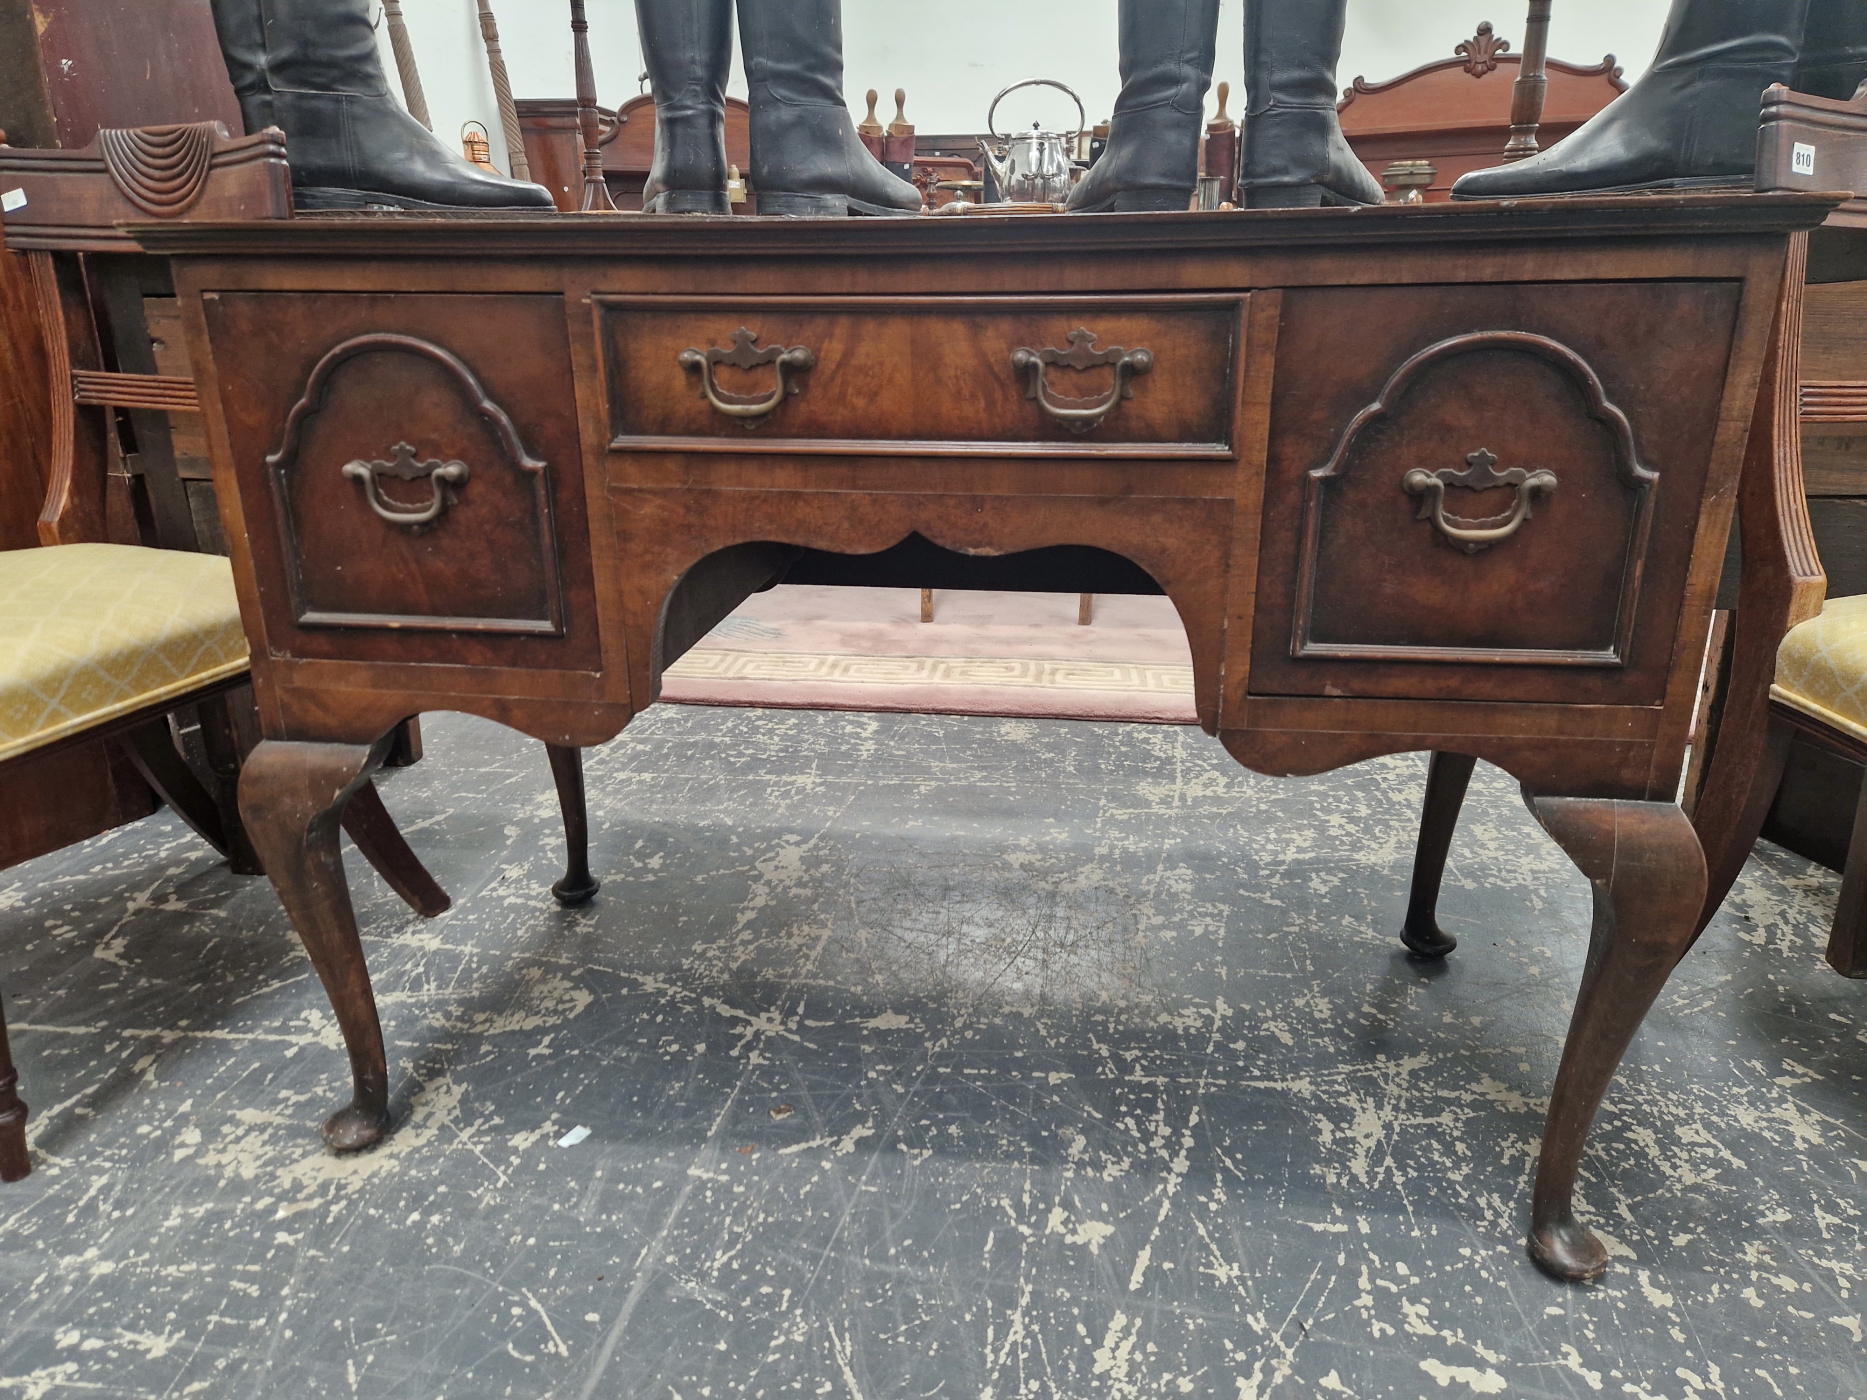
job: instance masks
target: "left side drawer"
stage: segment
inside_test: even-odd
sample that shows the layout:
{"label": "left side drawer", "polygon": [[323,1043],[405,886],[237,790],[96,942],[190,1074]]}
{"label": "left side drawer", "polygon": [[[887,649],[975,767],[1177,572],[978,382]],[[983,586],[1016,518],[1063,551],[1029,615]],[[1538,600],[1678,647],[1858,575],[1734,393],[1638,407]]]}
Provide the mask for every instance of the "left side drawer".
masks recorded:
{"label": "left side drawer", "polygon": [[206,292],[202,294],[217,390],[232,455],[216,469],[234,478],[272,654],[308,658],[596,669],[598,656],[575,400],[563,302],[553,295],[406,294]]}

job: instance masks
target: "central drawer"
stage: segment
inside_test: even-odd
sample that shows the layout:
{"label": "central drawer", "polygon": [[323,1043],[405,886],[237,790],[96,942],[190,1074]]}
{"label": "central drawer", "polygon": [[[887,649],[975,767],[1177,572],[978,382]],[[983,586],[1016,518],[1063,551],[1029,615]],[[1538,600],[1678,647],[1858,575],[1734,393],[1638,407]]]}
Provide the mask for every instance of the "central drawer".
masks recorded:
{"label": "central drawer", "polygon": [[613,448],[703,452],[1170,456],[1230,459],[1238,410],[1244,294],[1134,298],[711,298],[597,297]]}

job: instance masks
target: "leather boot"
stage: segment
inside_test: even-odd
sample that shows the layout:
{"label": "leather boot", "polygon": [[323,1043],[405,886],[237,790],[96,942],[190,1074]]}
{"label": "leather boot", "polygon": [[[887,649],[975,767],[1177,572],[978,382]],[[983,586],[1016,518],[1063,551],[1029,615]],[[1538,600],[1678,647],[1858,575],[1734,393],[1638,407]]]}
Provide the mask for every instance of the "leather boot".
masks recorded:
{"label": "leather boot", "polygon": [[1248,92],[1241,179],[1242,202],[1249,208],[1382,204],[1384,190],[1353,153],[1341,131],[1337,116],[1335,70],[1343,37],[1346,0],[1245,0],[1245,73]]}
{"label": "leather boot", "polygon": [[725,148],[725,87],[731,60],[732,0],[635,0],[642,50],[656,105],[655,151],[651,171],[643,191],[643,209],[651,213],[731,213],[727,193],[728,166]]}
{"label": "leather boot", "polygon": [[914,186],[888,172],[863,146],[844,99],[841,0],[737,0],[741,47],[749,87],[751,174],[759,215],[838,217],[850,214],[916,215],[923,199]]}
{"label": "leather boot", "polygon": [[212,0],[212,9],[224,57],[248,134],[276,125],[286,133],[295,204],[300,210],[369,208],[546,210],[554,206],[545,188],[492,175],[451,151],[405,111],[387,88],[366,0]]}
{"label": "leather boot", "polygon": [[1867,81],[1867,0],[1810,0],[1798,64],[1790,86],[1797,92],[1845,101],[1853,98],[1862,81]]}
{"label": "leather boot", "polygon": [[1186,210],[1197,184],[1205,98],[1214,64],[1220,0],[1121,0],[1119,15],[1121,90],[1111,119],[1108,143],[1103,155],[1071,192],[1067,206],[1071,212]]}
{"label": "leather boot", "polygon": [[[1745,184],[1753,181],[1763,89],[1793,78],[1809,0],[1673,0],[1654,65],[1625,93],[1556,146],[1517,163],[1468,173],[1453,185],[1454,198],[1503,198]],[[1856,8],[1861,0],[1815,0],[1821,7]]]}

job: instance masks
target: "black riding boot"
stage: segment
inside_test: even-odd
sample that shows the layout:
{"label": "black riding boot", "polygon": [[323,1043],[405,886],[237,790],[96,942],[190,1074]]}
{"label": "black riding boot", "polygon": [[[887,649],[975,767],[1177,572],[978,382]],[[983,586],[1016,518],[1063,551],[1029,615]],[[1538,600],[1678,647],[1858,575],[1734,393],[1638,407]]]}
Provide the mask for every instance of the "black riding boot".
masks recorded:
{"label": "black riding boot", "polygon": [[[1453,184],[1456,198],[1503,198],[1749,183],[1754,177],[1761,99],[1765,87],[1792,79],[1810,0],[1674,0],[1654,64],[1630,89],[1567,138],[1535,156],[1510,165],[1471,172]],[[1816,0],[1816,5],[1857,6],[1861,0]]]}
{"label": "black riding boot", "polygon": [[642,47],[656,105],[655,151],[652,168],[643,192],[643,209],[652,213],[729,213],[724,126],[724,91],[731,60],[732,0],[635,0]]}
{"label": "black riding boot", "polygon": [[923,200],[915,187],[891,174],[864,148],[843,97],[841,0],[738,0],[741,47],[749,87],[751,176],[760,215],[835,217],[849,214],[910,215],[919,213]]}
{"label": "black riding boot", "polygon": [[390,93],[382,71],[367,0],[211,0],[224,59],[249,133],[275,125],[285,132],[296,206],[301,209],[410,208],[551,209],[552,199],[544,187],[491,175],[448,149],[404,110]]}
{"label": "black riding boot", "polygon": [[1245,70],[1248,101],[1245,121],[1241,187],[1245,207],[1314,207],[1318,205],[1369,205],[1383,203],[1385,192],[1351,151],[1337,119],[1335,71],[1343,36],[1346,0],[1245,0]]}
{"label": "black riding boot", "polygon": [[1810,0],[1797,69],[1790,85],[1796,92],[1842,100],[1851,100],[1862,81],[1867,81],[1867,0]]}
{"label": "black riding boot", "polygon": [[1119,15],[1121,92],[1114,109],[1105,153],[1071,193],[1067,206],[1072,212],[1186,210],[1198,179],[1204,100],[1214,66],[1219,0],[1121,0]]}

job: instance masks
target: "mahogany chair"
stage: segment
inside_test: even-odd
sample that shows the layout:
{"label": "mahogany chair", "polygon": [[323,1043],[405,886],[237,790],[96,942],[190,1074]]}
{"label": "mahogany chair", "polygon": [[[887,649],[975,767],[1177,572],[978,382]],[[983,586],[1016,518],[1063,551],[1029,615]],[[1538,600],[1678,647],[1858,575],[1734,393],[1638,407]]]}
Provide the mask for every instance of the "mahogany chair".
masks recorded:
{"label": "mahogany chair", "polygon": [[[1759,780],[1773,790],[1772,769],[1778,782],[1793,739],[1799,733],[1825,751],[1856,761],[1867,760],[1867,595],[1828,600],[1821,614],[1792,628],[1779,649],[1775,681],[1771,690],[1767,759]],[[1867,786],[1856,812],[1839,896],[1826,953],[1828,963],[1843,976],[1867,979]]]}
{"label": "mahogany chair", "polygon": [[[214,519],[179,468],[172,416],[195,409],[193,382],[132,358],[157,353],[142,310],[160,270],[113,226],[116,219],[289,211],[289,188],[277,134],[231,141],[216,123],[105,133],[86,151],[0,149],[0,188],[11,191],[4,229],[9,247],[26,258],[49,372],[50,424],[39,546],[0,550],[0,785],[77,746],[109,741],[159,797],[241,875],[264,874],[240,818],[236,793],[243,760],[256,742],[246,642],[228,559],[202,549]],[[438,915],[450,901],[408,848],[374,789],[366,784],[346,809],[344,825],[365,857],[418,913]],[[23,1104],[0,1016],[0,1181],[15,1181],[30,1172]],[[73,838],[69,830],[0,848],[0,867],[15,865]]]}

